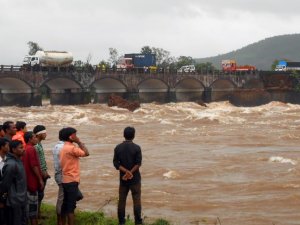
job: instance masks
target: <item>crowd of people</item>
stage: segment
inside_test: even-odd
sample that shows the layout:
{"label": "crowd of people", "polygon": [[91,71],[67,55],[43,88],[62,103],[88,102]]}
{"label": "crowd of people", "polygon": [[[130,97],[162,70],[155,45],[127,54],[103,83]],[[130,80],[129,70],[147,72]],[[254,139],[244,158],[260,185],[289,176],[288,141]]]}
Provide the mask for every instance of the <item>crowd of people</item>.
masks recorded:
{"label": "crowd of people", "polygon": [[[41,206],[47,181],[51,177],[48,172],[48,168],[42,143],[46,138],[47,134],[46,127],[42,125],[36,125],[32,131],[28,131],[25,122],[21,121],[6,121],[0,127],[0,225],[38,225],[41,218]],[[57,225],[75,225],[75,210],[77,201],[81,200],[83,196],[79,188],[80,179],[79,158],[89,156],[89,152],[87,148],[77,135],[77,129],[70,127],[60,129],[58,136],[59,139],[52,150],[54,163],[54,178],[58,188],[58,193],[56,206],[57,220]],[[142,161],[141,147],[134,143],[135,131],[134,127],[125,127],[124,134],[125,141],[115,147],[114,154],[113,165],[119,171],[120,177],[119,194],[118,213],[119,225],[125,225],[125,215],[126,199],[129,191],[131,191],[134,207],[135,224],[139,225],[143,223],[141,216],[141,176],[139,171]]]}

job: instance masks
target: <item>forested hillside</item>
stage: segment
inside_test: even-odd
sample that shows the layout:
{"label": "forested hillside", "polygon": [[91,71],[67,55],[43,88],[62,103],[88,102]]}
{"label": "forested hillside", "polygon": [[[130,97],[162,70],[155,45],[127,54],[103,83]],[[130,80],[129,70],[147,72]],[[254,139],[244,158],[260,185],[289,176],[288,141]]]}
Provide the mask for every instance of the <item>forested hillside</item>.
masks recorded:
{"label": "forested hillside", "polygon": [[260,70],[270,70],[272,64],[275,60],[279,60],[286,59],[292,61],[300,61],[300,34],[291,34],[285,35],[277,36],[265,39],[249,45],[240,49],[224,54],[213,57],[195,59],[197,63],[211,62],[216,68],[220,68],[221,60],[226,59],[235,59],[239,65],[243,65],[248,64],[256,66]]}

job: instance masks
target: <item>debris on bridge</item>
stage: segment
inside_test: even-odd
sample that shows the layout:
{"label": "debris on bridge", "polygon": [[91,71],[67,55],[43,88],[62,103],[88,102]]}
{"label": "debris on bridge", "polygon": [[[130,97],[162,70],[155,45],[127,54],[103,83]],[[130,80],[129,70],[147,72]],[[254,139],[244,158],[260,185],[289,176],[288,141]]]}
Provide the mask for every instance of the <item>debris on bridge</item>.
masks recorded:
{"label": "debris on bridge", "polygon": [[136,109],[140,107],[140,103],[138,101],[134,101],[132,102],[125,99],[120,96],[113,94],[109,96],[108,105],[109,107],[116,106],[120,108],[125,108],[132,112],[136,110]]}

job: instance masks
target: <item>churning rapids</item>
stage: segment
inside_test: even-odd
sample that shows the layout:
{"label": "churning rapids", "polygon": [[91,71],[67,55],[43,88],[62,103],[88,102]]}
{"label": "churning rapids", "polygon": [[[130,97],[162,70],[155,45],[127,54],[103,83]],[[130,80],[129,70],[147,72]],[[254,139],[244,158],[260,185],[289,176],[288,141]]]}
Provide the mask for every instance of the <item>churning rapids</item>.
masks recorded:
{"label": "churning rapids", "polygon": [[[142,177],[142,193],[143,213],[146,218],[164,218],[176,224],[216,224],[218,219],[224,224],[237,225],[300,224],[300,193],[299,170],[300,156],[299,152],[300,134],[300,105],[286,104],[278,102],[272,102],[266,105],[249,108],[232,106],[229,102],[209,103],[207,108],[194,103],[142,104],[141,108],[132,113],[124,109],[110,108],[106,105],[58,106],[46,105],[42,107],[19,108],[15,107],[1,107],[0,121],[13,120],[23,120],[27,122],[29,130],[38,124],[43,124],[47,127],[48,135],[44,143],[49,170],[53,178],[52,146],[56,143],[59,129],[65,126],[72,126],[78,129],[78,135],[87,145],[91,153],[90,157],[81,160],[81,188],[85,197],[78,205],[79,209],[92,210],[102,210],[109,216],[116,216],[118,181],[118,173],[112,165],[113,150],[116,144],[123,140],[122,134],[124,126],[133,125],[136,129],[135,143],[141,145],[143,154]],[[45,202],[56,203],[57,187],[52,177],[47,184]],[[127,209],[132,218],[132,201],[129,195]]]}

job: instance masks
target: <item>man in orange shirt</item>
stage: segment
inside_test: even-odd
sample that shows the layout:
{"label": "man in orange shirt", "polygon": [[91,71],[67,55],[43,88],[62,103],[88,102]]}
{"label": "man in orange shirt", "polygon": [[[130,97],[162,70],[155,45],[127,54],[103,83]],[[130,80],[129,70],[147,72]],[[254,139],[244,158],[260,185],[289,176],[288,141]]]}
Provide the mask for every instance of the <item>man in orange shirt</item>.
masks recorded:
{"label": "man in orange shirt", "polygon": [[24,135],[27,131],[26,123],[23,121],[18,121],[16,123],[16,127],[17,131],[16,133],[12,138],[12,140],[18,140],[22,142],[23,144],[24,150],[26,146],[26,144],[24,139]]}
{"label": "man in orange shirt", "polygon": [[[64,132],[61,137],[61,138],[65,143],[60,153],[60,161],[62,172],[62,184],[64,193],[64,197],[61,215],[62,213],[63,224],[65,224],[66,216],[68,221],[68,225],[75,225],[74,216],[74,211],[76,207],[76,203],[79,191],[80,174],[79,159],[80,157],[84,157],[89,156],[89,151],[85,146],[79,139],[76,134],[77,133],[76,129],[69,127],[70,128],[65,128]],[[75,142],[78,146],[74,145]]]}

